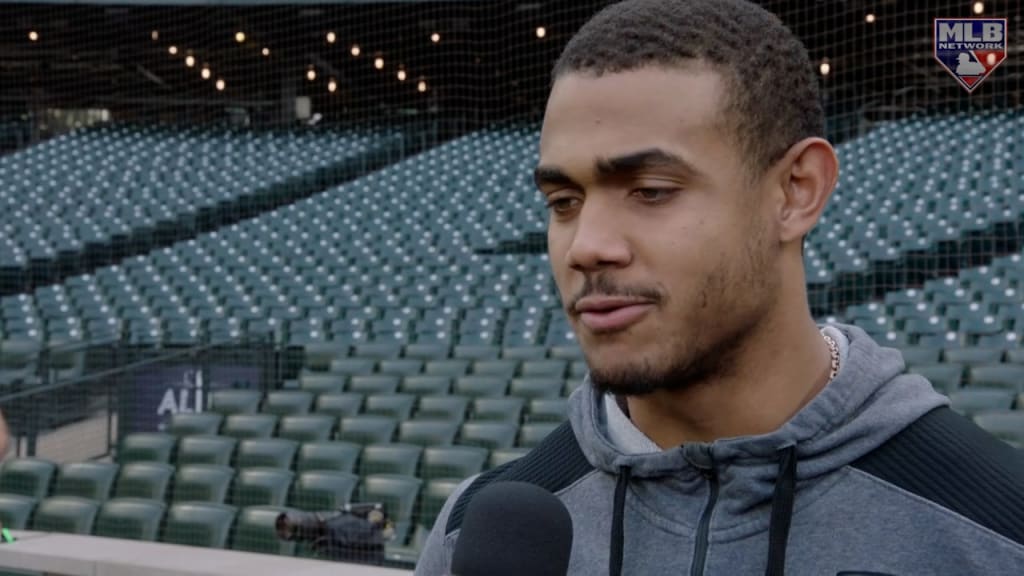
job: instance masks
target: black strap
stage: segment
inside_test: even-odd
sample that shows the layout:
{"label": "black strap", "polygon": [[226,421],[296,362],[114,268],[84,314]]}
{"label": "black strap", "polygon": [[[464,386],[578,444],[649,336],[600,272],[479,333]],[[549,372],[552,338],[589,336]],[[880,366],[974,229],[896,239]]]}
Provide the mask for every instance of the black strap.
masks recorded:
{"label": "black strap", "polygon": [[1019,543],[1024,544],[1024,453],[989,434],[969,420],[945,407],[933,410],[917,420],[880,447],[856,461],[852,466],[948,509]]}
{"label": "black strap", "polygon": [[535,484],[553,493],[560,491],[591,471],[593,467],[585,457],[569,422],[565,422],[547,436],[541,443],[526,455],[514,461],[495,468],[480,475],[460,496],[453,507],[447,522],[445,532],[449,534],[459,529],[467,506],[475,494],[490,483],[496,481],[520,481]]}

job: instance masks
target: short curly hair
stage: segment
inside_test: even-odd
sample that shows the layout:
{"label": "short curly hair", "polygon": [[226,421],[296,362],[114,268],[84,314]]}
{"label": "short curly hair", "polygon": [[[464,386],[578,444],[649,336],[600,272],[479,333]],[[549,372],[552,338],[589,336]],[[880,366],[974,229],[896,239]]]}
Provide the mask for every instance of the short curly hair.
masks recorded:
{"label": "short curly hair", "polygon": [[569,41],[553,68],[552,82],[567,73],[605,74],[628,71],[647,66],[674,66],[689,60],[704,61],[724,77],[728,93],[721,113],[726,125],[749,160],[747,167],[752,175],[759,175],[783,156],[793,144],[807,137],[824,136],[824,115],[820,101],[818,85],[805,45],[774,15],[747,0],[626,0],[606,7],[590,19]]}

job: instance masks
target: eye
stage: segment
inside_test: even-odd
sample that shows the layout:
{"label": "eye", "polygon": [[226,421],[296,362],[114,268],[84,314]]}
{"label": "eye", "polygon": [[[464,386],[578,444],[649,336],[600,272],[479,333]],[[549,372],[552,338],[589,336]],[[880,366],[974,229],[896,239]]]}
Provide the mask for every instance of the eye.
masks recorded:
{"label": "eye", "polygon": [[571,196],[562,196],[560,197],[552,197],[547,200],[546,207],[557,214],[564,214],[578,207],[579,199]]}
{"label": "eye", "polygon": [[638,196],[645,202],[654,203],[666,200],[679,191],[675,188],[638,188],[633,191],[634,194]]}

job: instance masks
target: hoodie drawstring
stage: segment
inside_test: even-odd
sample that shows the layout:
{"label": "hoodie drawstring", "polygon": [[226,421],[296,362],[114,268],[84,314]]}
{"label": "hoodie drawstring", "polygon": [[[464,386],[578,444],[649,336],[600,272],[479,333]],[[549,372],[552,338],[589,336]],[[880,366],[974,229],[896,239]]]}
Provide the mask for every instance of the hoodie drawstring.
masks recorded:
{"label": "hoodie drawstring", "polygon": [[785,555],[794,505],[797,459],[795,445],[782,450],[777,478],[773,494],[769,532],[769,549],[766,576],[783,576],[785,567]]}
{"label": "hoodie drawstring", "polygon": [[[769,530],[769,549],[766,576],[784,576],[785,557],[795,498],[796,471],[797,459],[795,445],[782,450],[773,494]],[[614,497],[609,568],[609,576],[621,576],[623,560],[624,532],[624,512],[626,492],[631,479],[631,466],[620,466]]]}
{"label": "hoodie drawstring", "polygon": [[618,475],[614,497],[614,503],[612,523],[611,544],[609,567],[609,576],[620,576],[622,571],[624,538],[624,510],[626,493],[631,477],[631,466],[621,466]]}

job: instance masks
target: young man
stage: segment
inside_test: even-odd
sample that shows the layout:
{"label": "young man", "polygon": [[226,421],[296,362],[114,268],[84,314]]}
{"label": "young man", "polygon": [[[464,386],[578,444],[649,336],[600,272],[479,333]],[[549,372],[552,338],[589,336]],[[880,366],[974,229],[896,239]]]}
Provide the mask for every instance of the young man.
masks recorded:
{"label": "young man", "polygon": [[536,181],[550,208],[548,247],[554,278],[590,369],[587,381],[571,398],[570,421],[523,459],[463,483],[442,510],[417,567],[417,576],[447,574],[466,506],[482,485],[497,480],[531,481],[557,494],[572,515],[574,535],[570,575],[847,575],[1024,574],[1024,465],[1015,451],[953,413],[925,379],[906,374],[900,351],[881,347],[852,325],[816,326],[807,306],[801,241],[818,219],[838,178],[837,158],[824,133],[816,81],[805,49],[777,18],[745,0],[631,0],[606,8],[576,33],[557,63],[541,136]]}

